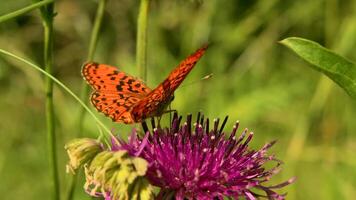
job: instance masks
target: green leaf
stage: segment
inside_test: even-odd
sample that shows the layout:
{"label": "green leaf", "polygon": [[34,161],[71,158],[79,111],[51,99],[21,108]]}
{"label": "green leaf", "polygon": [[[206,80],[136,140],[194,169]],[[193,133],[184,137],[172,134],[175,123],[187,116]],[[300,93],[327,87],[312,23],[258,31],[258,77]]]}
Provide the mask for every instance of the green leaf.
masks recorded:
{"label": "green leaf", "polygon": [[341,56],[329,50],[317,43],[306,39],[294,37],[290,37],[281,41],[281,43],[289,48],[302,58],[311,64],[312,64],[313,68],[325,74],[345,90],[351,97],[356,98],[356,65],[352,62]]}

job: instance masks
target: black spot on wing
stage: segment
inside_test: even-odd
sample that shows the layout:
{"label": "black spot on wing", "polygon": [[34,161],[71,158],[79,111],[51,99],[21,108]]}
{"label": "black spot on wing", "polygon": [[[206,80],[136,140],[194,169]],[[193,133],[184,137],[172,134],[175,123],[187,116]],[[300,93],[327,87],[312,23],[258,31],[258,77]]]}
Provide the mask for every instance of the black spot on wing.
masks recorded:
{"label": "black spot on wing", "polygon": [[130,86],[132,85],[129,85],[128,90],[131,92],[135,93],[139,93],[139,91],[135,90]]}
{"label": "black spot on wing", "polygon": [[123,91],[122,85],[120,84],[116,86],[116,88],[119,92]]}
{"label": "black spot on wing", "polygon": [[127,84],[131,85],[134,81],[135,83],[135,80],[133,79],[129,79],[127,82]]}

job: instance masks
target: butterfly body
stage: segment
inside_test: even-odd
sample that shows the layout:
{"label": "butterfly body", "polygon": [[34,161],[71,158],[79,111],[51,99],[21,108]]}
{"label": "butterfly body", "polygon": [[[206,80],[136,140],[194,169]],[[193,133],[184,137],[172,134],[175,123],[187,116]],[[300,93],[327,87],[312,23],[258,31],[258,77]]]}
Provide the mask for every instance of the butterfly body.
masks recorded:
{"label": "butterfly body", "polygon": [[85,79],[92,87],[94,91],[91,97],[91,101],[98,111],[102,112],[116,122],[122,122],[128,124],[139,122],[149,117],[160,116],[170,102],[172,101],[174,92],[179,86],[204,53],[207,47],[208,46],[204,46],[181,62],[168,76],[165,80],[154,89],[152,90],[141,81],[125,73],[120,71],[115,67],[108,65],[91,62],[85,64],[82,70],[82,74]]}

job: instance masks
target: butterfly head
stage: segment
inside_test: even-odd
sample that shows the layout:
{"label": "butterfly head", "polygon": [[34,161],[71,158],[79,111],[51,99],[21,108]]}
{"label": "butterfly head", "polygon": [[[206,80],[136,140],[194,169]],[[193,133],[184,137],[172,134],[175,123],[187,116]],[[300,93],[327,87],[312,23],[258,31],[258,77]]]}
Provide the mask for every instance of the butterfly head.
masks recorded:
{"label": "butterfly head", "polygon": [[130,110],[131,118],[134,122],[140,122],[145,119],[150,117],[154,117],[161,116],[167,108],[168,105],[173,101],[174,97],[174,95],[170,95],[170,96],[164,99],[165,100],[159,99],[154,99],[148,98],[151,100],[144,103],[146,104],[139,104],[135,105],[131,111]]}

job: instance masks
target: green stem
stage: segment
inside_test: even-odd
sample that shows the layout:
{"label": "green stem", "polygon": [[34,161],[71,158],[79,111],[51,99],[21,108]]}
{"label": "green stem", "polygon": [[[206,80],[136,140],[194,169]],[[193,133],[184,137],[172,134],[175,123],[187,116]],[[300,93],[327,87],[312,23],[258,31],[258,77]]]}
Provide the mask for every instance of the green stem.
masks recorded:
{"label": "green stem", "polygon": [[52,3],[55,0],[45,0],[37,3],[35,3],[21,9],[10,13],[2,16],[0,16],[0,23],[1,23],[10,19],[15,18],[19,16],[27,13],[35,9],[39,8],[48,4]]}
{"label": "green stem", "polygon": [[28,65],[42,73],[51,79],[62,88],[78,102],[81,106],[85,108],[85,109],[98,124],[101,128],[103,128],[105,132],[107,132],[111,137],[112,135],[112,134],[110,130],[101,122],[84,102],[76,95],[66,86],[61,82],[53,76],[42,69],[38,66],[27,60],[2,49],[0,49],[0,53],[7,55],[16,59]]}
{"label": "green stem", "polygon": [[136,56],[136,62],[138,69],[139,73],[139,77],[143,79],[143,81],[147,82],[147,27],[148,21],[149,5],[149,1],[151,0],[141,0],[138,17],[137,30],[137,35]]}
{"label": "green stem", "polygon": [[[53,81],[48,77],[45,78],[46,92],[46,118],[47,132],[48,148],[50,153],[49,160],[50,167],[51,171],[53,199],[58,200],[60,199],[60,188],[58,168],[57,157],[56,144],[55,123],[55,119],[53,100]],[[45,70],[48,74],[52,74],[53,68],[53,52],[54,32],[53,28],[54,8],[54,2],[46,6],[41,8],[42,17],[44,30],[44,58]]]}
{"label": "green stem", "polygon": [[[93,60],[98,41],[98,37],[103,18],[107,0],[100,0],[97,10],[93,28],[92,31],[90,39],[89,48],[87,59],[87,61],[91,61]],[[79,138],[82,134],[84,127],[84,122],[86,110],[83,106],[79,113],[78,120],[79,129],[78,132],[78,136]],[[70,182],[69,189],[67,195],[67,200],[72,200],[73,198],[77,180],[77,174],[72,177],[72,178]],[[81,96],[80,94],[81,100],[85,102],[89,94],[89,89],[90,89],[88,85],[85,81],[83,81],[82,85]]]}
{"label": "green stem", "polygon": [[94,54],[97,46],[98,38],[99,33],[103,18],[107,0],[100,0],[97,10],[93,28],[91,35],[88,54],[87,61],[89,61],[93,60]]}

